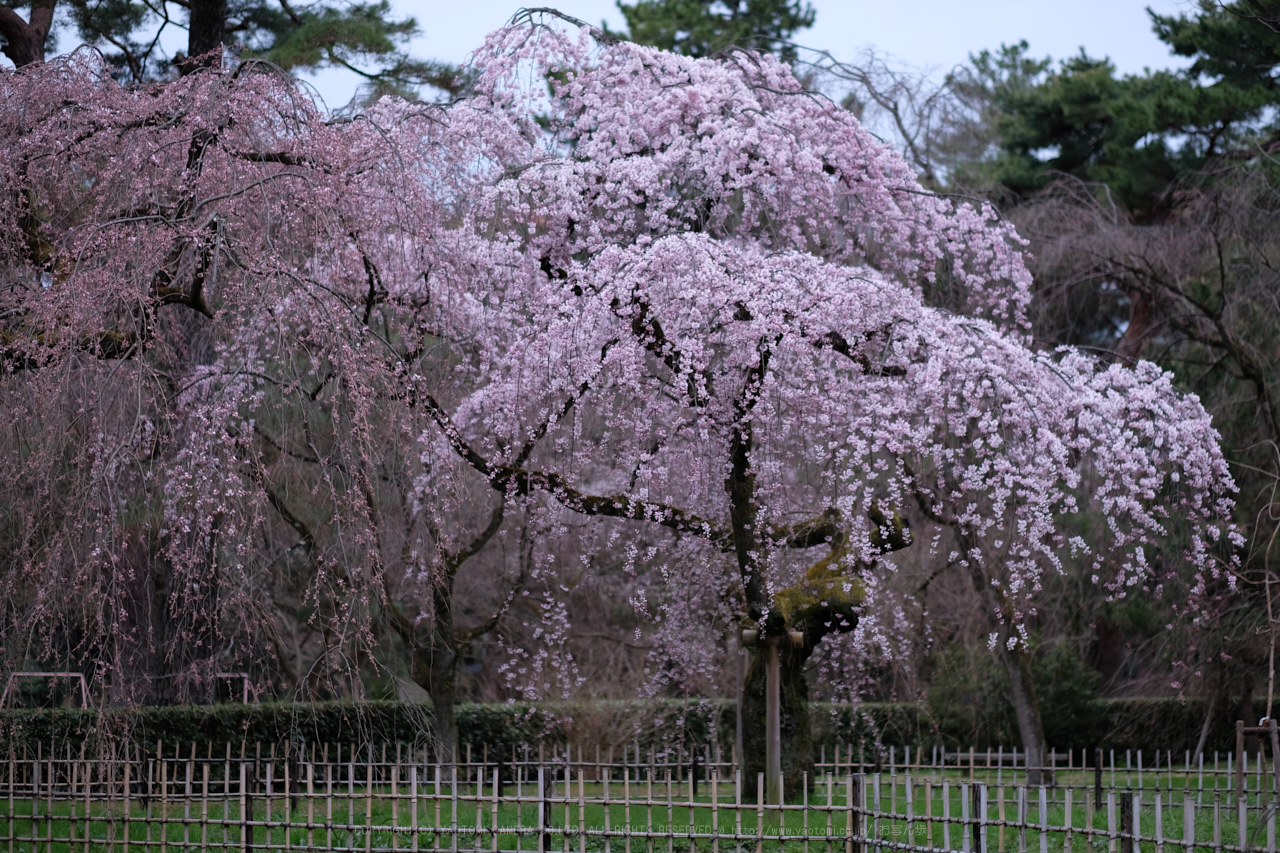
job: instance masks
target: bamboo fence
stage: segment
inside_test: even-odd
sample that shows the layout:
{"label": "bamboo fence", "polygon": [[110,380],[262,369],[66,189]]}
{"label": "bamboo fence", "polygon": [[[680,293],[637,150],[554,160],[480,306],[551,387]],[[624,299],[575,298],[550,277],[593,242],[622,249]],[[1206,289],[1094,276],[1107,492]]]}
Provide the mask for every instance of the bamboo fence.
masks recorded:
{"label": "bamboo fence", "polygon": [[[764,775],[745,780],[739,766],[714,747],[646,751],[634,746],[608,752],[558,748],[468,749],[454,765],[435,762],[428,751],[397,744],[361,747],[320,745],[158,745],[148,750],[132,745],[111,756],[12,752],[0,762],[0,853],[186,853],[233,850],[246,853],[322,850],[365,851],[516,851],[520,853],[693,853],[887,853],[891,851],[990,853],[1160,853],[1275,850],[1276,779],[1260,753],[1198,758],[1095,751],[1052,752],[1044,768],[1029,768],[1017,750],[890,748],[870,754],[845,746],[821,753],[812,775],[804,774],[785,805],[764,805]],[[1042,770],[1045,785],[1027,786],[1027,772]]]}

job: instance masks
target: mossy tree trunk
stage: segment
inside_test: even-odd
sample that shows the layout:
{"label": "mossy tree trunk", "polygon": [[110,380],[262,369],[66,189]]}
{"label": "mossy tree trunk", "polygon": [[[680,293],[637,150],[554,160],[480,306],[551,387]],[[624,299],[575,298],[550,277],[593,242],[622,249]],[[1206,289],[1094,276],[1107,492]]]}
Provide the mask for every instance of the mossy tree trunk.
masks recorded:
{"label": "mossy tree trunk", "polygon": [[[808,774],[811,781],[814,768],[812,735],[808,704],[809,691],[805,667],[814,647],[807,644],[802,648],[794,648],[784,645],[779,649],[780,657],[781,760],[784,797],[789,799],[797,795],[802,785],[803,774]],[[742,714],[743,772],[743,799],[747,802],[757,802],[758,778],[766,772],[766,654],[763,648],[752,654],[744,688]]]}

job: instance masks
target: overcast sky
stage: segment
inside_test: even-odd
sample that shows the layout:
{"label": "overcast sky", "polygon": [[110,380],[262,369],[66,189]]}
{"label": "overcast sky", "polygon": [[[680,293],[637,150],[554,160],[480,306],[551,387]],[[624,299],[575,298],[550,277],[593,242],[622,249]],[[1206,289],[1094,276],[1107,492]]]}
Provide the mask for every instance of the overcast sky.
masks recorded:
{"label": "overcast sky", "polygon": [[[1027,39],[1033,55],[1062,59],[1084,48],[1093,56],[1109,56],[1123,74],[1181,64],[1152,33],[1146,8],[1165,14],[1190,11],[1190,0],[1024,0],[914,0],[910,2],[878,0],[810,0],[817,14],[814,28],[798,33],[794,39],[805,46],[831,51],[837,58],[854,58],[861,48],[874,47],[916,67],[948,69],[979,50]],[[391,0],[397,14],[416,17],[423,34],[411,45],[414,55],[458,63],[480,44],[486,33],[502,25],[524,4],[517,0]],[[612,28],[623,29],[623,20],[612,0],[534,0],[539,5],[548,5],[594,24],[606,19]],[[332,108],[348,101],[357,81],[333,71],[312,80]]]}

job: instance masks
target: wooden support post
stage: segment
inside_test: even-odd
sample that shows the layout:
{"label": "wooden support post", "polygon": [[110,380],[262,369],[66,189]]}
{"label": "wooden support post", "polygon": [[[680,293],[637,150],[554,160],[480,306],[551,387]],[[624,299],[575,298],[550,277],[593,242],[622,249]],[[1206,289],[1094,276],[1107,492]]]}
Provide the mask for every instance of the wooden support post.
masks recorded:
{"label": "wooden support post", "polygon": [[862,813],[863,789],[863,775],[848,774],[846,788],[847,810],[846,831],[851,840],[846,845],[846,853],[863,853],[865,845],[859,840],[853,840],[863,835],[864,818]]}
{"label": "wooden support post", "polygon": [[1244,765],[1243,761],[1244,753],[1245,724],[1243,720],[1237,721],[1236,732],[1235,779],[1236,799],[1241,801],[1244,797]]}
{"label": "wooden support post", "polygon": [[547,831],[548,825],[548,810],[546,802],[545,779],[545,769],[539,765],[537,773],[537,812],[538,842],[537,853],[549,853],[550,845],[550,837]]}
{"label": "wooden support post", "polygon": [[1094,753],[1095,789],[1094,806],[1095,810],[1101,810],[1104,806],[1102,779],[1103,752],[1101,748],[1095,748]]}
{"label": "wooden support post", "polygon": [[1274,717],[1268,721],[1268,726],[1272,751],[1272,757],[1274,784],[1273,798],[1274,796],[1280,804],[1280,727]]}
{"label": "wooden support post", "polygon": [[1119,821],[1120,825],[1120,843],[1121,853],[1134,853],[1134,846],[1133,793],[1126,791],[1121,796]]}
{"label": "wooden support post", "polygon": [[778,784],[782,774],[781,762],[780,699],[780,654],[777,638],[770,638],[766,643],[766,767],[767,799],[769,804],[782,805],[783,792]]}
{"label": "wooden support post", "polygon": [[985,837],[986,831],[986,808],[987,796],[986,785],[981,783],[971,783],[970,788],[972,803],[971,807],[973,842],[972,848],[975,853],[986,853]]}

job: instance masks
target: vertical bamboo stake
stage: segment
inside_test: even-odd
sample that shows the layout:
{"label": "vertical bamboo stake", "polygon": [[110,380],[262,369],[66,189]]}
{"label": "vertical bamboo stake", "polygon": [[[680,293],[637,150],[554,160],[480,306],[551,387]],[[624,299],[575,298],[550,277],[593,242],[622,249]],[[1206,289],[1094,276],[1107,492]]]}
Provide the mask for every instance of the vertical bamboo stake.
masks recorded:
{"label": "vertical bamboo stake", "polygon": [[1107,792],[1107,829],[1109,840],[1108,849],[1109,853],[1116,853],[1117,847],[1117,843],[1115,803],[1115,793],[1114,790]]}
{"label": "vertical bamboo stake", "polygon": [[740,842],[742,834],[741,787],[741,769],[735,762],[734,773],[734,789],[735,795],[734,808],[735,830],[735,850],[740,849]]}
{"label": "vertical bamboo stake", "polygon": [[1096,845],[1094,819],[1099,807],[1096,802],[1090,805],[1088,791],[1084,790],[1085,841],[1083,845],[1086,851],[1094,849]]}
{"label": "vertical bamboo stake", "polygon": [[160,847],[161,853],[166,853],[167,849],[168,809],[167,763],[164,759],[162,741],[157,741],[157,757],[159,773],[160,803]]}
{"label": "vertical bamboo stake", "polygon": [[450,822],[450,828],[451,840],[450,849],[455,853],[458,848],[458,828],[457,767],[456,760],[451,766],[450,807],[451,805]]}
{"label": "vertical bamboo stake", "polygon": [[1026,833],[1028,812],[1027,789],[1025,785],[1019,785],[1016,789],[1016,796],[1017,818],[1019,835],[1018,839],[1019,853],[1026,853]]}
{"label": "vertical bamboo stake", "polygon": [[889,797],[889,811],[892,815],[896,813],[896,794],[897,790],[894,755],[894,748],[890,747]]}
{"label": "vertical bamboo stake", "polygon": [[1039,810],[1038,815],[1039,821],[1040,853],[1048,853],[1048,819],[1047,788],[1043,785],[1038,788],[1038,802]]}
{"label": "vertical bamboo stake", "polygon": [[950,802],[949,781],[944,774],[941,787],[943,830],[943,849],[951,849],[950,820]]}
{"label": "vertical bamboo stake", "polygon": [[[809,840],[809,832],[808,809],[809,805],[808,790],[808,775],[805,771],[802,775],[802,817],[803,849],[804,853],[810,853]],[[691,823],[693,818],[691,807],[690,813]]]}
{"label": "vertical bamboo stake", "polygon": [[846,835],[850,840],[846,842],[845,853],[864,853],[867,847],[860,841],[853,840],[865,835],[865,793],[864,776],[860,775],[855,783],[854,774],[850,773],[846,777]]}
{"label": "vertical bamboo stake", "polygon": [[1155,793],[1155,853],[1164,853],[1163,832],[1162,792],[1157,789]]}
{"label": "vertical bamboo stake", "polygon": [[[58,779],[54,774],[54,744],[49,743],[49,766],[47,766],[49,785],[45,785],[45,794],[48,799],[45,805],[45,853],[54,853],[54,785]],[[127,809],[129,805],[129,787],[124,785],[124,805]],[[125,742],[124,749],[124,761],[129,762],[129,745]],[[124,767],[129,767],[127,762]]]}
{"label": "vertical bamboo stake", "polygon": [[225,745],[225,752],[223,782],[222,840],[224,847],[228,842],[231,807],[230,795],[231,787],[231,744],[228,740]]}
{"label": "vertical bamboo stake", "polygon": [[290,769],[291,763],[291,743],[285,742],[284,759],[282,770],[283,776],[283,803],[282,807],[284,811],[283,820],[284,848],[287,852],[292,849],[291,834],[292,813],[294,805],[293,794],[293,788],[298,780],[293,779]]}
{"label": "vertical bamboo stake", "polygon": [[[480,849],[481,845],[481,838],[485,830],[483,822],[483,809],[485,804],[483,799],[484,771],[483,764],[476,773],[476,791],[475,795],[476,813],[476,831],[473,845],[476,850]],[[487,759],[487,747],[486,745],[484,755]]]}
{"label": "vertical bamboo stake", "polygon": [[271,828],[274,793],[274,775],[275,743],[270,745],[268,761],[266,765],[266,776],[264,826],[264,832],[267,850],[269,851],[271,842],[272,832]]}
{"label": "vertical bamboo stake", "polygon": [[1247,840],[1247,798],[1241,797],[1236,800],[1237,821],[1238,825],[1237,844],[1242,851],[1246,848]]}
{"label": "vertical bamboo stake", "polygon": [[[14,747],[11,743],[9,752],[8,773],[8,790],[7,831],[8,849],[9,853],[14,853],[15,847],[17,825],[15,807],[15,789],[17,785],[17,767]],[[86,809],[86,831],[88,826],[88,813]],[[86,851],[87,849],[87,830],[86,832]]]}
{"label": "vertical bamboo stake", "polygon": [[411,850],[417,853],[419,847],[419,820],[418,815],[419,803],[418,768],[415,761],[410,767],[410,815],[411,837]]}
{"label": "vertical bamboo stake", "polygon": [[190,836],[191,804],[193,796],[195,780],[195,770],[196,744],[194,739],[191,743],[190,755],[186,765],[184,793],[185,797],[183,811],[183,835],[185,847],[190,847]]}
{"label": "vertical bamboo stake", "polygon": [[[355,777],[354,746],[351,746],[348,753],[347,792],[345,807],[345,815],[349,847],[354,847],[355,813],[355,794],[354,781]],[[340,758],[342,746],[338,743],[338,754]]]}
{"label": "vertical bamboo stake", "polygon": [[333,768],[328,761],[328,753],[329,745],[326,741],[323,747],[322,756],[322,766],[324,771],[325,793],[325,849],[333,849]]}
{"label": "vertical bamboo stake", "polygon": [[[881,836],[881,822],[880,818],[882,809],[881,774],[876,772],[872,777],[872,819],[868,833],[877,843]],[[877,845],[873,849],[878,850],[882,849]]]}
{"label": "vertical bamboo stake", "polygon": [[565,853],[570,853],[570,838],[573,824],[571,814],[572,789],[573,789],[571,772],[572,762],[572,747],[567,745],[565,755],[564,775],[563,780],[564,784],[562,797],[563,811],[562,838],[562,848]]}
{"label": "vertical bamboo stake", "polygon": [[[832,834],[833,830],[832,819],[832,813],[834,801],[833,793],[834,781],[833,773],[827,772],[825,776],[825,783],[827,803],[826,804],[826,842],[825,853],[834,853],[833,849]],[[715,826],[713,811],[713,827]],[[713,853],[718,852],[713,850]]]}
{"label": "vertical bamboo stake", "polygon": [[974,797],[975,809],[978,816],[975,828],[975,847],[976,853],[988,853],[987,821],[988,803],[988,786],[984,783],[977,783]]}
{"label": "vertical bamboo stake", "polygon": [[[83,853],[89,853],[89,847],[91,832],[91,797],[92,763],[85,761],[84,803],[85,825],[83,848]],[[12,852],[13,835],[17,833],[15,824],[15,830],[10,837],[11,844],[10,848]],[[12,803],[12,789],[10,813],[13,814]],[[11,765],[11,790],[13,782],[12,769]],[[84,755],[84,748],[82,744],[82,759]]]}
{"label": "vertical bamboo stake", "polygon": [[650,761],[648,771],[646,775],[646,853],[653,853],[653,817],[652,813],[653,793],[653,782],[652,751],[650,751]]}
{"label": "vertical bamboo stake", "polygon": [[314,849],[314,801],[315,785],[314,770],[315,744],[311,743],[311,758],[306,764],[307,823],[306,840],[308,851]]}
{"label": "vertical bamboo stake", "polygon": [[688,789],[689,829],[691,850],[696,848],[696,843],[693,837],[696,831],[695,823],[694,800],[696,789],[697,754],[695,749],[691,748],[690,753],[690,775]]}
{"label": "vertical bamboo stake", "polygon": [[493,853],[497,853],[499,846],[499,821],[498,816],[499,808],[498,795],[499,797],[500,769],[496,766],[493,771],[493,778],[491,792],[491,807],[492,849]]}
{"label": "vertical bamboo stake", "polygon": [[757,839],[756,848],[756,853],[762,853],[763,849],[764,809],[765,794],[764,777],[764,773],[757,773],[757,826],[756,835]]}
{"label": "vertical bamboo stake", "polygon": [[[1213,813],[1213,845],[1216,849],[1222,845],[1221,819],[1221,806],[1220,795],[1215,789]],[[1215,778],[1215,787],[1216,785],[1216,776]]]}
{"label": "vertical bamboo stake", "polygon": [[625,834],[624,853],[631,853],[632,818],[631,813],[630,782],[630,773],[628,769],[625,765],[625,755],[624,757],[623,779],[624,783],[624,818]]}
{"label": "vertical bamboo stake", "polygon": [[365,815],[365,853],[370,853],[372,846],[372,810],[374,793],[373,764],[371,760],[366,766]]}
{"label": "vertical bamboo stake", "polygon": [[[146,778],[147,794],[145,801],[145,819],[144,847],[151,847],[152,837],[153,799],[151,795],[153,790],[155,778],[155,762],[148,759],[147,764]],[[74,781],[72,787],[72,817],[74,822]],[[142,749],[139,745],[139,759],[142,760]],[[74,836],[69,840],[74,841]],[[74,823],[72,831],[74,834]]]}
{"label": "vertical bamboo stake", "polygon": [[[248,834],[250,830],[246,813],[246,762],[240,761],[239,803],[241,822],[241,843],[240,848],[242,852],[249,850],[249,839]],[[162,766],[162,780],[165,774]],[[162,830],[162,839],[166,833]]]}
{"label": "vertical bamboo stake", "polygon": [[665,771],[666,793],[666,816],[668,848],[668,853],[673,853],[674,849],[674,815],[672,781],[672,774],[669,768]]}
{"label": "vertical bamboo stake", "polygon": [[1183,805],[1183,821],[1182,846],[1184,853],[1192,853],[1195,839],[1194,818],[1194,806],[1193,801],[1189,793],[1184,792]]}
{"label": "vertical bamboo stake", "polygon": [[[67,760],[68,790],[68,851],[74,850],[76,838],[75,837],[77,817],[76,811],[77,807],[76,791],[78,775],[78,761],[72,759],[69,744],[66,749]],[[150,827],[148,822],[147,828],[149,841],[149,833]],[[12,815],[6,815],[8,820]]]}
{"label": "vertical bamboo stake", "polygon": [[[108,853],[114,853],[116,846],[116,819],[115,790],[115,757],[113,751],[105,757],[106,771],[106,787],[108,824],[107,829],[107,847]],[[35,848],[36,823],[33,818],[32,824],[33,836],[33,851]],[[35,806],[34,787],[38,783],[38,779],[33,777],[33,810]]]}
{"label": "vertical bamboo stake", "polygon": [[604,814],[604,845],[605,853],[611,853],[611,816],[610,785],[612,774],[612,748],[610,748],[608,758],[608,772],[602,773],[602,795]]}
{"label": "vertical bamboo stake", "polygon": [[933,785],[932,776],[925,780],[924,810],[923,814],[926,834],[926,846],[933,848],[933,816],[932,803]]}
{"label": "vertical bamboo stake", "polygon": [[906,822],[907,840],[909,844],[914,838],[914,812],[913,781],[909,772],[905,777],[904,802]]}
{"label": "vertical bamboo stake", "polygon": [[[710,774],[711,804],[711,816],[712,853],[719,853],[719,847],[718,843],[720,834],[718,804],[719,794],[718,781],[720,773],[719,760]],[[609,853],[607,846],[605,853]],[[828,826],[828,837],[830,832]]]}
{"label": "vertical bamboo stake", "polygon": [[208,803],[210,766],[207,760],[202,766],[201,822],[201,849],[202,853],[207,853],[208,847]]}
{"label": "vertical bamboo stake", "polygon": [[[580,763],[578,771],[578,820],[579,842],[579,853],[585,853],[586,849],[585,797],[585,772]],[[580,745],[579,754],[581,760],[581,747]],[[566,793],[568,793],[567,786],[566,787]]]}
{"label": "vertical bamboo stake", "polygon": [[[537,831],[537,844],[536,848],[537,853],[547,853],[549,845],[545,831],[546,825],[546,806],[544,768],[541,763],[537,769],[537,803],[535,827]],[[541,757],[541,744],[540,746],[540,759]]]}
{"label": "vertical bamboo stake", "polygon": [[960,822],[960,832],[961,850],[967,853],[971,850],[971,825],[970,794],[971,784],[963,782],[960,785],[960,805],[961,809]]}
{"label": "vertical bamboo stake", "polygon": [[391,784],[392,816],[392,850],[399,850],[399,811],[398,807],[401,794],[400,788],[401,774],[401,744],[397,743],[396,748],[396,757]]}
{"label": "vertical bamboo stake", "polygon": [[29,817],[31,833],[30,838],[32,853],[36,853],[39,849],[39,822],[40,766],[42,754],[42,744],[37,742],[37,755],[30,764],[31,774],[31,790],[29,806]]}
{"label": "vertical bamboo stake", "polygon": [[1072,789],[1068,786],[1065,791],[1064,814],[1064,836],[1063,853],[1072,853],[1071,844],[1073,821],[1072,794]]}
{"label": "vertical bamboo stake", "polygon": [[[129,853],[129,828],[132,809],[129,800],[129,769],[132,763],[129,759],[129,743],[125,741],[124,746],[124,853]],[[49,847],[52,851],[54,835],[54,824],[52,824],[52,807],[55,803],[52,799],[52,774],[50,774],[49,781],[49,832]]]}

